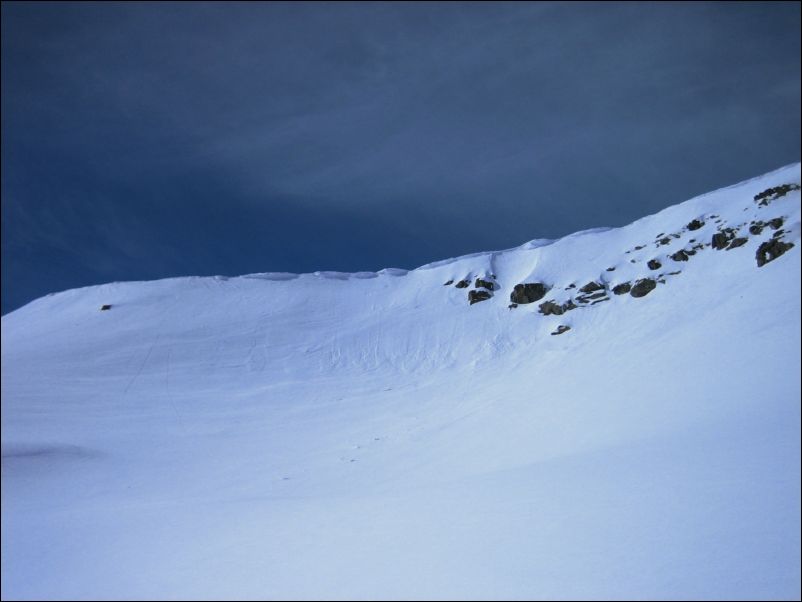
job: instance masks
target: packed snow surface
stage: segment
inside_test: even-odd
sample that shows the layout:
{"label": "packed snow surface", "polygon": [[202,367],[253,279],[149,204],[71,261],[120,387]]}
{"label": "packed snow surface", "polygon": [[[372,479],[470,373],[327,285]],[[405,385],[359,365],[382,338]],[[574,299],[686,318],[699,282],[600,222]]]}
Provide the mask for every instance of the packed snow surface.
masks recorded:
{"label": "packed snow surface", "polygon": [[[2,318],[2,599],[380,599],[799,599],[800,588],[800,192],[794,189],[762,205],[753,198],[767,188],[801,182],[799,164],[674,206],[622,228],[586,231],[554,241],[538,240],[513,249],[439,261],[411,271],[280,273],[106,284],[46,296]],[[560,315],[542,315],[540,303],[576,301],[579,287],[597,281],[607,292]],[[508,309],[514,285],[537,282],[552,287],[542,300]],[[611,293],[612,286],[651,277],[657,286],[644,297]],[[795,245],[759,268],[755,253],[773,237]],[[477,277],[495,282],[492,298],[468,305]],[[711,246],[712,236],[727,228],[747,242],[720,250]],[[748,227],[780,217],[783,224],[752,235]],[[681,249],[696,251],[686,262],[670,258]]]}

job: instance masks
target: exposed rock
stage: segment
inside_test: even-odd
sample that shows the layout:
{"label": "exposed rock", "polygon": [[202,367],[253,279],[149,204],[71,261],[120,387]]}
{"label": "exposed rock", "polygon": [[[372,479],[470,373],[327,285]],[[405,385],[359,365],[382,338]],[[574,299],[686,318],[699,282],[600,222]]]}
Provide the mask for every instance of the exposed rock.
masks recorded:
{"label": "exposed rock", "polygon": [[638,262],[634,259],[631,259],[630,262],[631,263],[635,263]]}
{"label": "exposed rock", "polygon": [[687,225],[687,229],[690,231],[694,231],[699,229],[703,227],[705,223],[705,222],[698,219],[694,219],[689,223]]}
{"label": "exposed rock", "polygon": [[547,301],[539,305],[539,311],[544,315],[561,315],[566,312],[576,308],[576,305],[570,300],[562,305],[551,301]]}
{"label": "exposed rock", "polygon": [[470,281],[468,280],[462,280],[458,282],[457,282],[455,286],[457,288],[466,288],[470,286]]}
{"label": "exposed rock", "polygon": [[725,249],[729,244],[729,242],[735,237],[735,233],[731,228],[727,228],[713,235],[711,244],[714,249],[719,250]]}
{"label": "exposed rock", "polygon": [[600,290],[605,290],[604,284],[597,282],[591,281],[579,289],[581,293],[589,293]]}
{"label": "exposed rock", "polygon": [[518,307],[518,304],[516,303],[510,303],[512,304],[508,305],[508,309],[513,309]]}
{"label": "exposed rock", "polygon": [[552,301],[547,301],[540,304],[539,307],[539,311],[544,315],[562,315],[564,312],[561,305],[556,303]]}
{"label": "exposed rock", "polygon": [[566,286],[566,290],[576,288],[576,284],[575,283],[571,283],[567,288]]}
{"label": "exposed rock", "polygon": [[566,325],[559,325],[555,331],[551,332],[551,335],[559,335],[564,333],[571,329],[571,327]]}
{"label": "exposed rock", "polygon": [[733,249],[742,246],[748,242],[748,238],[744,237],[739,237],[734,239],[733,239],[727,248],[727,250]]}
{"label": "exposed rock", "polygon": [[614,267],[609,267],[605,270],[609,272],[615,271],[616,268]]}
{"label": "exposed rock", "polygon": [[108,304],[105,304],[100,307],[101,312],[102,311],[106,311],[111,309],[112,305]]}
{"label": "exposed rock", "polygon": [[657,245],[660,246],[669,244],[671,242],[671,238],[669,237],[662,237],[664,238],[660,238],[657,242]]}
{"label": "exposed rock", "polygon": [[452,279],[450,280],[448,280],[445,284],[444,282],[444,286],[448,286],[454,283],[454,280]]}
{"label": "exposed rock", "polygon": [[769,220],[768,224],[772,229],[776,230],[782,227],[784,223],[784,218],[780,217]]}
{"label": "exposed rock", "polygon": [[756,253],[756,258],[758,267],[761,267],[782,255],[787,251],[794,247],[793,243],[783,241],[778,238],[773,238],[761,244]]}
{"label": "exposed rock", "polygon": [[620,295],[628,293],[631,289],[631,285],[628,281],[617,285],[613,287],[613,294]]}
{"label": "exposed rock", "polygon": [[491,281],[482,279],[477,277],[475,283],[475,288],[483,288],[487,289],[491,291],[494,290],[495,284]]}
{"label": "exposed rock", "polygon": [[515,285],[510,295],[510,302],[518,304],[528,304],[542,299],[546,294],[550,288],[546,284],[537,282],[535,283],[524,283]]}
{"label": "exposed rock", "polygon": [[749,232],[753,235],[757,235],[761,234],[765,226],[765,225],[762,221],[758,221],[753,223],[749,228]]}
{"label": "exposed rock", "polygon": [[647,266],[652,270],[656,270],[661,268],[662,264],[658,261],[656,259],[652,259],[647,262]]}
{"label": "exposed rock", "polygon": [[637,281],[630,291],[631,296],[638,298],[645,296],[650,292],[656,288],[656,284],[655,280],[648,278]]}
{"label": "exposed rock", "polygon": [[676,271],[670,272],[666,275],[668,275],[672,276],[677,275],[681,273],[681,270]]}
{"label": "exposed rock", "polygon": [[777,199],[795,190],[800,190],[800,184],[784,184],[776,187],[769,188],[754,196],[754,201],[758,203],[759,206],[766,206],[769,202]]}
{"label": "exposed rock", "polygon": [[605,301],[609,301],[610,299],[609,297],[605,296],[606,297],[602,298],[596,300],[591,303],[591,305],[594,305]]}
{"label": "exposed rock", "polygon": [[689,261],[689,255],[685,250],[680,250],[671,255],[671,259],[677,262],[684,261]]}
{"label": "exposed rock", "polygon": [[586,303],[589,301],[600,298],[606,296],[606,291],[600,291],[595,293],[583,295],[578,296],[576,300],[581,303]]}
{"label": "exposed rock", "polygon": [[468,298],[471,305],[475,303],[483,301],[488,299],[492,297],[491,293],[485,290],[471,290],[468,294]]}
{"label": "exposed rock", "polygon": [[772,234],[772,238],[778,238],[782,236],[786,232],[782,229],[781,229]]}
{"label": "exposed rock", "polygon": [[637,246],[633,249],[637,251],[637,250],[641,250],[646,247],[643,246]]}

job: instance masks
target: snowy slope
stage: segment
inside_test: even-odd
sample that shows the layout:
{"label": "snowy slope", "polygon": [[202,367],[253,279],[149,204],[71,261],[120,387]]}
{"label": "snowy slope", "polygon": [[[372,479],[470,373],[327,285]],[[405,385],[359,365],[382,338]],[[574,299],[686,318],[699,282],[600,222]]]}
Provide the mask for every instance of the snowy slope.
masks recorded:
{"label": "snowy slope", "polygon": [[[584,598],[799,599],[800,589],[800,192],[754,197],[770,187],[800,183],[799,164],[677,205],[622,228],[591,230],[553,241],[533,241],[518,248],[437,262],[408,272],[276,274],[116,283],[48,295],[2,318],[2,599],[366,598],[565,599]],[[510,294],[523,282],[551,287],[542,299],[510,309]],[[773,239],[795,246],[758,268],[757,249]],[[657,285],[643,297],[612,293],[613,287],[649,278]],[[468,305],[478,277],[495,283],[491,299]],[[542,315],[541,304],[572,302],[578,306],[560,315]],[[581,293],[580,287],[598,281],[603,290]]]}

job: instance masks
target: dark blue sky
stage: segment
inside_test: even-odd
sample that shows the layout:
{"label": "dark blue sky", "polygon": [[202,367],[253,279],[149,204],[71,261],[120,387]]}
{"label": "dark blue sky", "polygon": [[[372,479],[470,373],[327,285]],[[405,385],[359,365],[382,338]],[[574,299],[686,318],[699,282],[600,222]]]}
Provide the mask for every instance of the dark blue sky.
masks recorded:
{"label": "dark blue sky", "polygon": [[365,270],[416,265],[464,253],[514,246],[532,238],[561,236],[586,227],[621,225],[686,198],[800,160],[800,3],[465,4],[37,3],[2,2],[2,312],[6,312],[48,292],[107,281],[268,271]]}

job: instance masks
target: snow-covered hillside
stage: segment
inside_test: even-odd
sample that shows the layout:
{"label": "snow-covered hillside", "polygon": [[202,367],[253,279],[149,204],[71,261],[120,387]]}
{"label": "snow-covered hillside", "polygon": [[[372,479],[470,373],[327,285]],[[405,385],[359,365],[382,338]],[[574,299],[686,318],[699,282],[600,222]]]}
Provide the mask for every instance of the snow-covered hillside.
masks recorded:
{"label": "snow-covered hillside", "polygon": [[622,228],[586,231],[554,241],[537,240],[513,249],[436,262],[408,272],[276,274],[116,283],[57,293],[38,300],[2,318],[2,599],[258,598],[445,599],[796,599],[800,597],[800,192],[798,164],[675,206]]}

